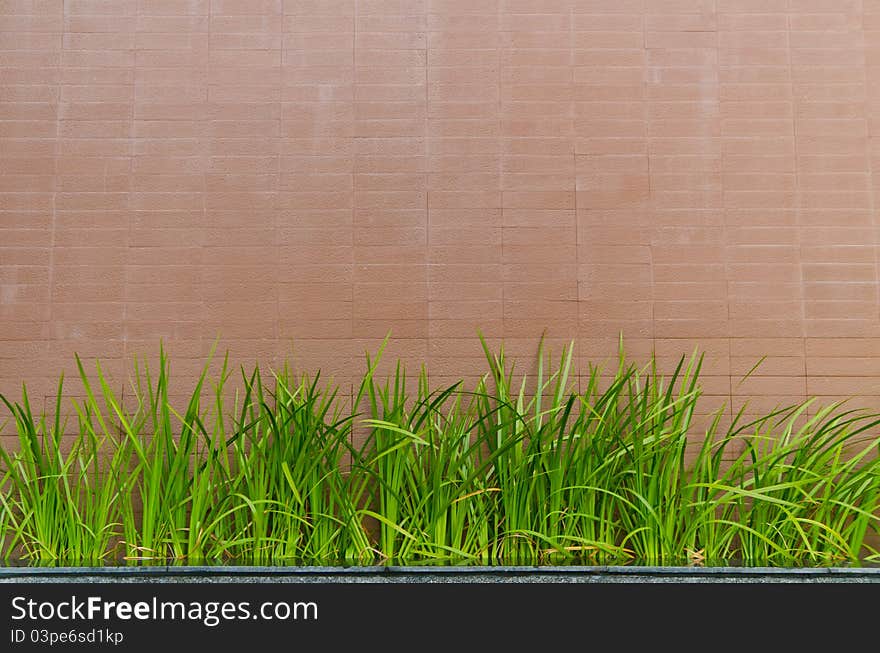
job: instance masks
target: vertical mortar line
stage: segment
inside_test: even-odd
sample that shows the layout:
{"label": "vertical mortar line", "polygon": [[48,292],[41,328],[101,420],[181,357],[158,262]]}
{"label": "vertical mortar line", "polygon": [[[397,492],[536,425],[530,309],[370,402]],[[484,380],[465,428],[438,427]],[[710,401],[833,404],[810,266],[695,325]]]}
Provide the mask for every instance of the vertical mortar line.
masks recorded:
{"label": "vertical mortar line", "polygon": [[424,61],[424,84],[425,114],[423,126],[424,141],[423,145],[424,159],[425,225],[426,232],[425,237],[425,270],[424,274],[426,311],[425,318],[426,337],[425,368],[431,355],[431,298],[430,294],[432,261],[431,260],[430,237],[430,211],[429,194],[430,182],[429,168],[430,156],[429,139],[430,135],[429,124],[430,111],[429,105],[428,52],[428,16],[430,12],[430,3],[426,3],[424,16],[425,20],[423,25],[424,49],[425,56]]}
{"label": "vertical mortar line", "polygon": [[[53,294],[54,279],[55,251],[57,232],[57,197],[59,185],[59,168],[61,125],[61,113],[63,106],[62,60],[65,47],[64,38],[66,23],[67,1],[63,0],[61,30],[59,34],[60,46],[55,65],[56,78],[55,85],[57,93],[56,105],[55,134],[52,147],[53,151],[53,171],[49,241],[47,283],[49,318],[46,332],[43,333],[45,353],[48,359],[50,344],[54,339],[53,332],[53,326],[55,322],[55,312]],[[45,408],[47,396],[43,394],[43,404]]]}
{"label": "vertical mortar line", "polygon": [[877,213],[877,207],[874,169],[872,151],[872,144],[875,136],[872,132],[872,125],[868,117],[870,108],[870,83],[868,73],[868,46],[867,31],[865,27],[865,18],[864,1],[860,5],[860,17],[859,24],[862,41],[863,62],[862,63],[864,91],[864,103],[863,108],[865,117],[866,137],[866,145],[868,205],[871,217],[875,273],[874,288],[876,305],[875,310],[875,318],[880,320],[880,251],[880,234],[878,234]]}
{"label": "vertical mortar line", "polygon": [[[276,178],[273,186],[274,190],[273,214],[273,228],[274,244],[272,249],[275,256],[274,267],[276,275],[273,283],[275,300],[275,316],[273,329],[274,339],[273,350],[275,354],[275,365],[281,365],[282,353],[279,347],[281,334],[281,309],[280,305],[282,276],[281,251],[281,222],[280,218],[281,208],[280,196],[282,184],[281,179],[282,171],[281,160],[282,156],[284,99],[284,88],[285,84],[283,74],[284,62],[286,3],[282,1],[279,34],[280,43],[279,50],[279,73],[276,91],[278,95],[278,129],[276,159]],[[271,28],[268,35],[271,37]]]}
{"label": "vertical mortar line", "polygon": [[[207,278],[205,266],[209,259],[208,244],[208,230],[212,228],[208,218],[208,177],[211,164],[211,145],[213,137],[211,130],[212,114],[210,110],[211,94],[211,45],[214,22],[214,0],[208,0],[208,22],[206,35],[207,45],[202,71],[202,77],[204,85],[203,97],[204,103],[204,120],[200,121],[204,129],[204,149],[201,155],[202,187],[202,225],[199,243],[199,289],[202,305],[202,319],[207,322],[208,314],[208,304],[205,300],[205,279]],[[199,357],[206,357],[205,346],[205,329],[199,329]],[[217,342],[218,350],[222,334],[219,327],[210,337],[209,353],[213,348],[213,343]]]}
{"label": "vertical mortar line", "polygon": [[803,387],[805,399],[807,392],[806,318],[806,288],[804,275],[803,252],[803,227],[801,219],[802,193],[799,166],[800,161],[798,139],[798,103],[795,91],[795,86],[793,56],[791,42],[791,17],[792,9],[790,0],[786,1],[786,44],[788,56],[789,83],[792,111],[792,128],[794,163],[795,201],[794,222],[797,240],[798,264],[798,276],[800,287],[800,319],[801,349],[802,357]]}
{"label": "vertical mortar line", "polygon": [[569,135],[572,160],[572,185],[574,196],[575,262],[574,272],[575,290],[575,331],[573,356],[576,362],[575,374],[577,381],[577,390],[580,395],[582,386],[581,371],[581,365],[580,300],[580,235],[577,196],[578,189],[577,182],[576,127],[576,103],[575,54],[574,2],[569,7],[569,19],[568,23],[569,41],[568,45],[569,53],[570,94],[569,103],[570,134]]}
{"label": "vertical mortar line", "polygon": [[878,234],[877,213],[877,206],[874,170],[872,151],[872,143],[877,134],[872,134],[872,125],[869,119],[870,99],[869,100],[870,83],[868,73],[867,42],[867,32],[864,19],[864,3],[861,4],[862,10],[860,24],[862,40],[863,60],[863,79],[865,95],[864,111],[866,126],[866,153],[868,176],[868,194],[869,208],[872,219],[873,246],[875,266],[875,296],[876,308],[875,317],[880,319],[880,251],[880,234]]}
{"label": "vertical mortar line", "polygon": [[[124,365],[128,358],[128,313],[129,291],[128,275],[130,256],[132,252],[132,223],[134,206],[133,193],[134,167],[133,169],[135,131],[134,127],[135,119],[137,63],[137,54],[136,41],[139,10],[135,4],[130,40],[131,90],[131,97],[129,111],[128,140],[128,184],[126,220],[127,224],[125,250],[125,255],[123,260],[122,281],[122,360],[120,368],[124,370]],[[126,376],[122,371],[122,377]],[[122,382],[124,392],[124,382]]]}
{"label": "vertical mortar line", "polygon": [[[207,321],[208,311],[205,300],[204,283],[205,278],[206,248],[208,224],[207,195],[208,187],[207,180],[210,161],[210,151],[209,147],[211,122],[208,104],[210,100],[210,85],[211,39],[213,19],[213,0],[208,0],[208,11],[206,31],[206,56],[203,69],[205,113],[203,115],[203,120],[199,120],[200,127],[198,131],[199,137],[203,139],[201,159],[202,213],[202,223],[199,247],[198,270],[202,325]],[[204,356],[204,342],[205,330],[203,326],[198,332],[199,357]]]}
{"label": "vertical mortar line", "polygon": [[649,88],[650,64],[647,43],[647,34],[646,23],[648,8],[646,3],[641,10],[641,20],[643,57],[642,68],[642,96],[641,101],[643,112],[642,116],[644,133],[645,155],[647,162],[648,179],[647,184],[648,189],[647,206],[643,207],[648,217],[643,212],[636,223],[641,227],[647,221],[647,230],[649,269],[650,333],[648,339],[651,344],[651,356],[656,359],[656,322],[655,299],[655,269],[653,241],[654,223],[655,215],[651,143],[651,133],[649,119],[649,111],[650,105]]}
{"label": "vertical mortar line", "polygon": [[[352,276],[350,282],[350,295],[351,299],[349,308],[350,322],[350,332],[354,338],[355,281],[357,264],[355,254],[356,212],[356,197],[357,161],[358,157],[357,148],[358,141],[357,134],[357,37],[357,29],[359,10],[359,0],[354,0],[354,12],[352,18],[352,94],[351,98],[352,108],[352,128],[350,133],[351,147],[351,210],[349,233],[351,245]],[[354,404],[356,396],[354,390],[354,357],[348,362],[348,372],[351,377],[350,384],[350,408],[353,415],[357,412],[357,408]],[[350,445],[355,448],[355,423],[353,419],[349,437]]]}
{"label": "vertical mortar line", "polygon": [[731,297],[731,280],[729,260],[729,237],[726,202],[724,200],[724,144],[722,98],[721,91],[722,78],[721,74],[722,62],[718,4],[715,0],[713,7],[715,19],[716,51],[715,71],[716,75],[717,109],[719,123],[719,167],[721,202],[722,245],[724,254],[723,263],[724,269],[725,301],[728,330],[726,336],[728,355],[728,415],[733,418],[733,367],[732,344],[734,337],[732,331],[730,307]]}
{"label": "vertical mortar line", "polygon": [[501,257],[500,261],[501,311],[501,328],[500,339],[503,343],[506,332],[506,295],[505,288],[506,284],[505,241],[504,179],[504,168],[503,164],[505,147],[503,131],[503,58],[502,54],[503,40],[502,2],[497,2],[496,7],[496,75],[498,95],[497,104],[497,124],[498,160],[497,164],[498,174],[499,203],[500,217],[500,251]]}

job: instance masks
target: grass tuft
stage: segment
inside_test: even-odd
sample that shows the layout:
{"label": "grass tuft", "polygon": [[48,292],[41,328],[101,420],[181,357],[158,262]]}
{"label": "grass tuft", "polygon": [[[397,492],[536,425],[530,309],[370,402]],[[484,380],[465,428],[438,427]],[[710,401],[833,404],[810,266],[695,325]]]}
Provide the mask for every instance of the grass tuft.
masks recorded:
{"label": "grass tuft", "polygon": [[534,375],[518,374],[502,348],[494,352],[481,337],[488,372],[470,388],[462,382],[435,389],[424,367],[413,379],[399,363],[390,375],[377,374],[381,353],[366,357],[366,368],[355,397],[341,397],[338,388],[317,375],[294,375],[287,365],[277,371],[230,369],[227,355],[216,378],[209,377],[210,356],[183,407],[172,406],[169,358],[161,347],[157,369],[135,360],[131,384],[134,401],[121,401],[98,363],[92,373],[76,358],[85,397],[74,401],[75,427],[62,421],[64,377],[59,380],[53,413],[33,414],[26,387],[17,402],[0,395],[15,433],[0,449],[0,556],[33,564],[246,562],[252,564],[730,564],[800,566],[855,564],[880,560],[871,538],[878,532],[880,415],[809,400],[750,419],[740,410],[726,426],[723,406],[701,430],[693,423],[700,397],[701,356],[682,357],[671,374],[661,375],[653,359],[641,367],[627,361],[622,345],[616,368],[608,373],[592,365],[578,378],[572,368],[572,345],[553,360],[540,343]]}

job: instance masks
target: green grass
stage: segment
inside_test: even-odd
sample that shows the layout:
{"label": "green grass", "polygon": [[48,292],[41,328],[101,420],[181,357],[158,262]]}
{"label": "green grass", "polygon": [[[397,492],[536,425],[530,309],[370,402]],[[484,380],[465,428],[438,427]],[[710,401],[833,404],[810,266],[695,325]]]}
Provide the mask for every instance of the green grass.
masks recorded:
{"label": "green grass", "polygon": [[98,364],[91,373],[76,359],[84,397],[72,402],[76,423],[64,422],[63,377],[50,413],[34,414],[25,387],[18,402],[2,396],[14,434],[0,449],[0,556],[33,564],[155,563],[342,564],[737,564],[783,566],[859,564],[880,560],[870,538],[878,532],[880,415],[810,400],[754,418],[722,408],[698,430],[701,357],[683,357],[671,374],[661,375],[652,359],[640,367],[628,361],[622,349],[615,369],[604,371],[594,366],[575,375],[570,345],[554,360],[540,346],[533,374],[520,374],[501,349],[492,352],[482,340],[488,371],[476,384],[434,388],[424,367],[412,378],[399,363],[391,374],[378,374],[380,354],[366,357],[366,369],[353,396],[341,396],[337,387],[315,375],[294,375],[289,369],[232,371],[225,358],[215,379],[208,360],[183,406],[172,406],[169,358],[161,349],[156,370],[136,360],[124,403]]}

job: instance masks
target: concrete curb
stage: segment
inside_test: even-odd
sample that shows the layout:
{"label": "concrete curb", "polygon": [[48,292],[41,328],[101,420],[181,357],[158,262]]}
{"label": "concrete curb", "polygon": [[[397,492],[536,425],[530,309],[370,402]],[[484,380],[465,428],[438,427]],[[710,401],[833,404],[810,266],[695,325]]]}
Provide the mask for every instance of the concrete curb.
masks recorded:
{"label": "concrete curb", "polygon": [[638,567],[616,566],[520,566],[427,567],[412,566],[314,567],[203,566],[162,566],[134,567],[0,567],[0,583],[880,583],[880,567],[775,568],[769,567]]}

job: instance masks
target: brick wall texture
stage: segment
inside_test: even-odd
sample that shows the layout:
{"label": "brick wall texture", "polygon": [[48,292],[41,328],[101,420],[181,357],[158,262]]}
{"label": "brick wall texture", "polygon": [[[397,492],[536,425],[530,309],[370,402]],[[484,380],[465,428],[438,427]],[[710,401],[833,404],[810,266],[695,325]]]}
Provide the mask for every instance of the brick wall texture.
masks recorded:
{"label": "brick wall texture", "polygon": [[[518,358],[529,359],[542,332],[554,348],[574,339],[581,368],[614,352],[619,332],[635,359],[655,350],[665,364],[698,346],[707,356],[703,387],[716,403],[749,400],[756,411],[809,395],[858,395],[862,404],[880,404],[880,314],[877,207],[880,200],[880,0],[0,0],[0,391],[14,393],[24,380],[40,404],[76,351],[121,377],[135,354],[155,353],[164,338],[178,379],[192,375],[218,335],[234,361],[274,363],[290,355],[301,368],[321,368],[345,386],[362,367],[361,356],[392,332],[389,356],[427,365],[438,381],[483,372],[477,328]],[[744,383],[740,378],[764,355],[764,363]]]}

